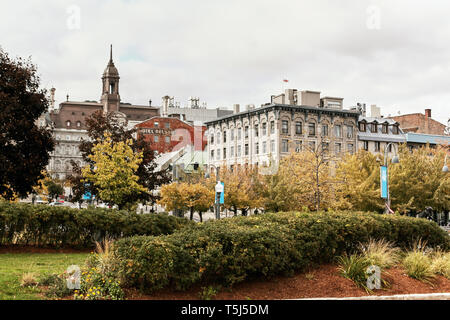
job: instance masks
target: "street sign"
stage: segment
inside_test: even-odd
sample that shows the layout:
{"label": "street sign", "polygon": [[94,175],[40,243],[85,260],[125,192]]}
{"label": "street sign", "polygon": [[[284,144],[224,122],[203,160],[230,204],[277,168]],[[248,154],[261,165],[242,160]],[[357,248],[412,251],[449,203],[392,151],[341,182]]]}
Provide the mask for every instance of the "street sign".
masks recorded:
{"label": "street sign", "polygon": [[388,197],[388,171],[387,166],[381,166],[380,169],[380,180],[381,194],[381,198],[387,199]]}

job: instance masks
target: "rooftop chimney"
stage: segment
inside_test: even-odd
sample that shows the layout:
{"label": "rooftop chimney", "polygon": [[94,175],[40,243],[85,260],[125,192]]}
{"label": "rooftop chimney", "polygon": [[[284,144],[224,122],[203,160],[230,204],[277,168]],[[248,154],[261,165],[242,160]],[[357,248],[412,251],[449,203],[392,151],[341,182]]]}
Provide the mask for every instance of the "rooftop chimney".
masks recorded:
{"label": "rooftop chimney", "polygon": [[152,104],[152,100],[150,98],[149,102],[149,106],[153,105]]}
{"label": "rooftop chimney", "polygon": [[427,118],[431,118],[431,109],[425,109],[425,115]]}
{"label": "rooftop chimney", "polygon": [[161,116],[163,117],[167,117],[168,115],[169,102],[170,98],[169,96],[164,96],[162,99],[162,107]]}
{"label": "rooftop chimney", "polygon": [[239,113],[240,111],[240,105],[238,104],[234,104],[233,106],[233,110],[235,114]]}

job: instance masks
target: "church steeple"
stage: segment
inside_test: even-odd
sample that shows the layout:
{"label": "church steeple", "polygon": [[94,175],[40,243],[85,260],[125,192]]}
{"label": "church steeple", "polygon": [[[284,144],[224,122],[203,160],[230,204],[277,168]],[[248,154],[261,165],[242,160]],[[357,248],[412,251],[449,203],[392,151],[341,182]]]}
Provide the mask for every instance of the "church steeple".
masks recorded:
{"label": "church steeple", "polygon": [[120,79],[118,71],[114,64],[113,60],[112,49],[112,44],[110,50],[110,58],[102,77],[103,87],[102,92],[101,101],[103,105],[104,113],[107,113],[115,111],[119,111],[120,102],[119,87],[119,81]]}

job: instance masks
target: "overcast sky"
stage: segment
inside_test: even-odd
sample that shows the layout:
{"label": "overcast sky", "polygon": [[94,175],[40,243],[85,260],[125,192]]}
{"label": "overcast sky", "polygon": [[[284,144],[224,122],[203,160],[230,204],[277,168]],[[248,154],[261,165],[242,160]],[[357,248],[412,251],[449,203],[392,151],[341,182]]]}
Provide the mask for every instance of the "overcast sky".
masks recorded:
{"label": "overcast sky", "polygon": [[166,0],[162,1],[142,0],[13,0],[2,0],[0,14],[0,46],[13,56],[31,56],[42,77],[42,87],[56,87],[57,104],[64,101],[67,93],[74,101],[99,100],[101,93],[101,77],[109,57],[109,45],[113,44],[114,60],[121,76],[120,91],[122,102],[147,105],[149,99],[159,106],[163,95],[171,95],[184,106],[190,96],[197,96],[211,108],[219,106],[231,109],[234,103],[259,105],[270,101],[270,95],[282,93],[284,77],[289,80],[285,87],[321,91],[323,95],[342,97],[347,108],[359,102],[381,106],[382,115],[424,112],[424,108],[431,108],[433,118],[445,124],[450,116],[450,2],[443,0],[416,1],[412,0],[332,0],[328,1],[272,0]]}

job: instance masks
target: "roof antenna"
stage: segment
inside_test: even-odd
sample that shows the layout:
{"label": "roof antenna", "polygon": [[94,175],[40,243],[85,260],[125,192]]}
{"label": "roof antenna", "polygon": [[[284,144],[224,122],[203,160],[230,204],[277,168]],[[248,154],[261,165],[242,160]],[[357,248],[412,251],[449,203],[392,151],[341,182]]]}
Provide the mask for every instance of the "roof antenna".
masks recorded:
{"label": "roof antenna", "polygon": [[112,62],[112,43],[110,46],[110,62]]}

